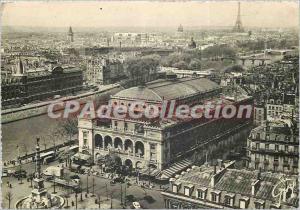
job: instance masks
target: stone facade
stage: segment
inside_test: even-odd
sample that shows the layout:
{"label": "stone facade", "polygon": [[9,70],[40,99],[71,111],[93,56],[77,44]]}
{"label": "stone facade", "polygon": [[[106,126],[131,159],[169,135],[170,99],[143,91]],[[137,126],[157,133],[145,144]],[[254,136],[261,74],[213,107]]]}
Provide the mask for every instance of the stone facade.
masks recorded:
{"label": "stone facade", "polygon": [[267,171],[282,172],[289,173],[298,174],[299,154],[299,140],[298,135],[297,128],[289,128],[286,124],[277,122],[273,124],[269,123],[258,127],[253,130],[250,135],[247,142],[248,158],[248,167],[252,169],[261,169]]}
{"label": "stone facade", "polygon": [[29,103],[36,100],[41,100],[52,97],[55,95],[62,95],[70,93],[74,93],[82,88],[83,80],[83,76],[82,72],[79,68],[73,67],[62,67],[58,66],[54,67],[51,65],[49,65],[49,69],[45,69],[31,70],[26,71],[21,61],[20,61],[15,74],[8,78],[2,78],[1,88],[2,90],[1,97],[2,95],[2,106],[5,107],[12,105],[20,105],[25,103]]}

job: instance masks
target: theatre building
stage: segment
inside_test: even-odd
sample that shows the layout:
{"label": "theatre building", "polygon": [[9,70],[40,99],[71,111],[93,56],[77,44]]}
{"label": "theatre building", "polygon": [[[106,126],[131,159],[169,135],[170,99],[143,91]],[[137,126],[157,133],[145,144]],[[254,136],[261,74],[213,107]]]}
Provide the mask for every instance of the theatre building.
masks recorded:
{"label": "theatre building", "polygon": [[[79,131],[79,144],[80,152],[92,155],[95,162],[100,158],[108,154],[114,154],[121,158],[122,164],[132,168],[139,169],[152,176],[161,176],[166,179],[174,173],[169,171],[165,173],[167,169],[178,163],[193,154],[194,151],[200,148],[205,148],[209,152],[229,144],[235,144],[238,139],[232,137],[238,133],[244,133],[247,137],[252,118],[232,119],[225,119],[221,117],[216,119],[204,119],[203,117],[199,119],[182,120],[177,118],[173,115],[173,117],[166,119],[161,118],[147,119],[144,117],[139,119],[135,119],[128,117],[122,119],[111,117],[105,120],[97,118],[93,119],[85,117],[79,119],[78,127]],[[209,100],[213,105],[222,98],[224,104],[246,105],[252,103],[252,98],[242,95],[234,97],[227,97],[222,94],[222,88],[214,82],[204,78],[184,78],[178,79],[173,75],[165,79],[161,79],[148,83],[143,86],[129,88],[121,91],[111,97],[109,102],[113,107],[117,105],[124,105],[130,107],[134,102],[139,101],[145,103],[143,107],[138,106],[134,108],[134,113],[140,113],[140,111],[150,105],[157,105],[159,110],[163,110],[163,104],[168,100],[167,113],[172,109],[169,104],[170,100],[175,100],[175,108],[180,105],[186,104],[190,107],[203,104]],[[191,163],[186,162],[179,166],[183,169]]]}

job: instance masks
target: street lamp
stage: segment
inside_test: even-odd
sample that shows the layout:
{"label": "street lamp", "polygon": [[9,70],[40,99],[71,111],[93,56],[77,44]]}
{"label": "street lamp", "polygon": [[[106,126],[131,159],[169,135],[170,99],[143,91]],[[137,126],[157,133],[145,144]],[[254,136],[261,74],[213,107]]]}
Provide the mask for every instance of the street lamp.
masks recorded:
{"label": "street lamp", "polygon": [[113,196],[113,194],[112,191],[110,195],[111,205],[111,209],[113,209],[113,204],[112,200]]}
{"label": "street lamp", "polygon": [[56,180],[55,174],[52,175],[53,179],[53,194],[57,193],[56,192],[56,187],[55,189],[56,185],[55,180],[56,182],[55,178]]}
{"label": "street lamp", "polygon": [[98,203],[99,201],[98,206],[100,210],[101,208],[101,198],[99,194],[99,199]]}
{"label": "street lamp", "polygon": [[88,184],[89,172],[87,174],[87,184],[86,191],[88,195],[89,192],[89,188]]}
{"label": "street lamp", "polygon": [[77,202],[78,195],[76,190],[75,197],[75,207],[77,210],[77,204],[78,200]]}
{"label": "street lamp", "polygon": [[95,183],[94,174],[92,177],[92,192],[93,190],[92,196],[96,196],[93,194],[95,194],[94,187],[95,187]]}
{"label": "street lamp", "polygon": [[121,199],[121,205],[123,205],[123,196],[122,183],[121,184],[121,195],[120,193]]}
{"label": "street lamp", "polygon": [[106,192],[107,200],[109,199],[108,194],[108,187],[106,182],[105,184],[106,188]]}
{"label": "street lamp", "polygon": [[125,178],[125,182],[124,195],[124,205],[126,209],[126,194],[127,182]]}

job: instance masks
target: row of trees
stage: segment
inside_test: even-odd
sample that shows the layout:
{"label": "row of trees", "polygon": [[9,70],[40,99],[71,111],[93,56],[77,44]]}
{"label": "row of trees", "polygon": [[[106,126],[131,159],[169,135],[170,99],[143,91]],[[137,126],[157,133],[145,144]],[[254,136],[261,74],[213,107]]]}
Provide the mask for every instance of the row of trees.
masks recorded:
{"label": "row of trees", "polygon": [[277,40],[273,39],[275,40],[271,40],[265,41],[263,40],[247,41],[242,42],[238,41],[237,43],[237,47],[241,48],[245,51],[251,51],[264,50],[267,46],[268,50],[269,48],[274,49],[283,49],[290,48],[297,45],[298,41],[297,39],[293,40],[287,40],[285,39]]}
{"label": "row of trees", "polygon": [[207,61],[216,58],[224,56],[229,57],[235,57],[236,55],[236,51],[232,48],[228,46],[224,45],[215,45],[202,50],[197,49],[180,52],[176,52],[171,54],[162,60],[161,63],[163,66],[174,67],[179,69],[200,70],[202,69],[200,68],[206,68],[206,65]]}
{"label": "row of trees", "polygon": [[131,79],[135,80],[148,81],[150,76],[150,74],[157,72],[157,67],[159,66],[161,58],[159,55],[155,54],[152,55],[144,56],[137,58],[132,58],[125,61],[125,66],[124,64],[125,70],[125,74]]}

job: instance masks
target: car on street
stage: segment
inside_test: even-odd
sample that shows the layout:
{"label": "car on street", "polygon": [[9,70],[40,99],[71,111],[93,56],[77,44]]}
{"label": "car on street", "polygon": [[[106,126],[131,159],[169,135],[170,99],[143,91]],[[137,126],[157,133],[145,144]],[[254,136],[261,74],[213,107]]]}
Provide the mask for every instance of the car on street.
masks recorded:
{"label": "car on street", "polygon": [[20,169],[20,170],[15,171],[13,174],[14,177],[19,178],[26,178],[27,176],[27,172],[24,170]]}
{"label": "car on street", "polygon": [[72,164],[70,167],[70,171],[76,173],[84,174],[84,170],[80,167],[82,166],[76,164]]}
{"label": "car on street", "polygon": [[7,169],[3,169],[2,173],[2,177],[7,177],[8,175],[8,170]]}
{"label": "car on street", "polygon": [[121,183],[125,183],[124,178],[125,177],[118,177],[112,180],[116,183],[118,182]]}
{"label": "car on street", "polygon": [[61,98],[61,95],[54,95],[53,99],[57,99]]}
{"label": "car on street", "polygon": [[76,183],[78,183],[79,185],[80,181],[80,177],[77,175],[71,175],[70,178],[71,179]]}
{"label": "car on street", "polygon": [[134,209],[141,209],[141,206],[139,202],[133,202],[132,205]]}

